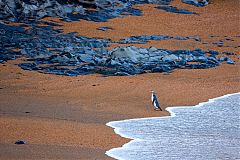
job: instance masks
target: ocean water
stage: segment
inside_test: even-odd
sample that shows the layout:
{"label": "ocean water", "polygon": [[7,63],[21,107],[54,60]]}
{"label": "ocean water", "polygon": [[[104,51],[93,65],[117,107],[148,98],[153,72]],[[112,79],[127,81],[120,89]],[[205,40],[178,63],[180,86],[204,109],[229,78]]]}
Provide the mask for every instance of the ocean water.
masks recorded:
{"label": "ocean water", "polygon": [[115,132],[121,136],[133,140],[119,148],[114,148],[106,152],[107,155],[116,159],[123,160],[240,160],[240,92],[209,100],[208,102],[202,103],[193,107],[176,107],[166,108],[172,115],[167,117],[151,118],[134,119],[110,122],[106,124],[113,128]]}

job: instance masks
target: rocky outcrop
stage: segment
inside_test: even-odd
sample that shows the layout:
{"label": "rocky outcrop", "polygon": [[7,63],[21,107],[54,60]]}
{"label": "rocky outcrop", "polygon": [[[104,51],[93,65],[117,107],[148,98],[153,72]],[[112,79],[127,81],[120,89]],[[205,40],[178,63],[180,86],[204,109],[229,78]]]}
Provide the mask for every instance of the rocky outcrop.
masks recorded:
{"label": "rocky outcrop", "polygon": [[184,9],[179,9],[179,8],[168,5],[163,5],[159,6],[155,7],[155,8],[167,11],[168,12],[176,13],[181,14],[192,14],[199,15],[197,13]]}
{"label": "rocky outcrop", "polygon": [[182,0],[183,3],[185,3],[193,5],[198,7],[202,7],[208,5],[208,1],[210,0]]}
{"label": "rocky outcrop", "polygon": [[55,17],[66,18],[68,13],[72,13],[75,12],[80,13],[84,13],[84,9],[81,5],[69,4],[68,5],[67,1],[61,4],[56,0],[44,0],[40,1],[34,0],[0,0],[0,15],[1,19],[6,19],[17,22],[26,20],[30,18],[40,19],[47,16]]}
{"label": "rocky outcrop", "polygon": [[[29,25],[23,24],[19,26],[8,26],[0,23],[0,30],[2,31],[0,34],[1,43],[0,44],[0,58],[1,62],[21,56],[24,56],[29,58],[33,58],[48,57],[54,55],[60,56],[64,55],[68,57],[71,56],[64,53],[86,54],[93,55],[96,51],[94,50],[100,49],[103,53],[103,48],[108,46],[109,40],[105,39],[101,39],[91,38],[80,36],[76,36],[74,32],[73,33],[63,34],[61,29],[55,29],[51,26],[42,26],[42,22],[38,24],[33,24]],[[29,27],[29,29],[24,30],[24,27]],[[60,58],[55,57],[56,59]]]}
{"label": "rocky outcrop", "polygon": [[[47,16],[53,17],[57,17],[61,18],[66,21],[83,19],[87,20],[96,21],[106,21],[109,19],[117,17],[120,15],[130,15],[141,16],[141,10],[131,7],[136,4],[148,3],[152,3],[164,5],[168,5],[172,0],[119,0],[65,0],[40,0],[42,1],[34,0],[0,0],[0,20],[8,20],[17,22],[21,22],[26,21],[30,19],[40,19]],[[195,14],[194,12],[186,11],[188,10],[179,9],[169,6],[161,6],[158,8],[177,13],[190,14]],[[209,3],[205,0],[183,0],[183,2],[188,4],[192,4],[196,6],[204,6]]]}
{"label": "rocky outcrop", "polygon": [[182,40],[188,40],[201,41],[201,40],[198,36],[186,37],[174,36],[158,35],[150,35],[152,36],[147,35],[143,35],[141,36],[132,36],[127,38],[121,39],[118,41],[115,42],[122,44],[142,44],[146,43],[150,41],[157,40],[165,40],[169,39]]}
{"label": "rocky outcrop", "polygon": [[[97,73],[108,75],[122,76],[153,72],[170,72],[175,69],[179,68],[180,69],[184,68],[187,69],[203,69],[218,66],[221,62],[225,62],[229,64],[234,64],[234,61],[227,57],[223,55],[222,57],[216,57],[219,53],[215,51],[205,52],[200,49],[190,50],[174,50],[174,51],[155,48],[156,47],[144,48],[140,48],[132,46],[127,47],[118,47],[106,52],[92,52],[92,54],[86,54],[72,53],[66,52],[62,54],[53,55],[49,57],[48,56],[41,58],[35,58],[31,59],[32,63],[19,64],[23,69],[34,70],[38,70],[42,72],[74,76],[82,74]],[[50,65],[42,68],[41,64],[48,64]]]}
{"label": "rocky outcrop", "polygon": [[[1,41],[0,46],[0,62],[4,62],[11,59],[15,59],[19,57],[25,58],[27,62],[19,65],[21,68],[29,70],[36,70],[40,72],[49,73],[72,76],[76,76],[82,74],[98,73],[106,75],[131,75],[152,72],[170,72],[175,69],[179,68],[200,69],[213,67],[218,65],[223,62],[230,64],[234,64],[234,61],[230,59],[231,54],[227,53],[220,53],[212,50],[207,52],[200,49],[190,50],[172,50],[160,49],[155,47],[141,48],[133,46],[123,47],[117,47],[111,50],[106,49],[112,41],[108,39],[100,39],[78,36],[74,33],[63,34],[61,29],[55,29],[51,26],[42,26],[43,21],[38,23],[29,25],[23,24],[19,26],[8,26],[0,23],[0,37]],[[140,39],[159,39],[169,36],[140,36]],[[25,31],[24,27],[28,28]],[[197,37],[190,37],[194,39]]]}

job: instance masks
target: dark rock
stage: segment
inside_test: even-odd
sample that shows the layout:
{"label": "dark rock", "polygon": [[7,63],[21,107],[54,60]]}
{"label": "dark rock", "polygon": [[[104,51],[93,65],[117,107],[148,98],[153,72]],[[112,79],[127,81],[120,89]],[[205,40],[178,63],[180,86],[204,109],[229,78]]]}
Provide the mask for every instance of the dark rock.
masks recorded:
{"label": "dark rock", "polygon": [[218,46],[218,47],[222,47],[224,45],[224,41],[222,40],[218,40],[220,41],[216,41],[211,44],[214,44]]}
{"label": "dark rock", "polygon": [[174,68],[169,67],[171,66],[164,65],[162,66],[158,66],[152,69],[152,72],[168,72],[172,70]]}
{"label": "dark rock", "polygon": [[193,39],[192,40],[200,42],[201,40],[201,38],[197,35],[193,35],[195,36],[189,36],[185,38],[189,39]]}
{"label": "dark rock", "polygon": [[120,66],[116,68],[118,71],[127,73],[131,75],[140,74],[144,72],[139,68],[132,65],[127,65],[129,66],[125,65],[121,65],[123,66]]}
{"label": "dark rock", "polygon": [[[42,71],[46,73],[50,73],[62,75],[73,76],[82,75],[80,74],[98,73],[106,75],[117,75],[122,76],[139,74],[147,72],[170,72],[175,69],[178,68],[201,69],[213,67],[217,66],[224,59],[220,59],[215,56],[216,53],[212,51],[213,54],[209,54],[205,52],[200,49],[190,50],[178,50],[174,51],[159,49],[154,47],[146,48],[140,48],[132,46],[127,47],[117,47],[106,53],[102,54],[95,52],[88,54],[78,54],[63,52],[57,55],[53,55],[46,59],[42,58],[28,59],[36,62],[34,63],[28,63],[18,65],[25,69],[36,70]],[[38,67],[39,64],[45,64],[51,64],[47,67]],[[70,59],[73,59],[74,63],[71,63]],[[73,67],[70,66],[77,66]]]}
{"label": "dark rock", "polygon": [[214,64],[219,64],[219,60],[218,62],[217,58],[213,57],[208,57],[208,62],[210,62]]}
{"label": "dark rock", "polygon": [[225,38],[225,40],[230,41],[235,41],[233,39],[229,38]]}
{"label": "dark rock", "polygon": [[151,40],[163,40],[172,39],[183,40],[187,40],[188,38],[176,36],[168,36],[160,35],[156,35],[150,36],[144,35],[142,36],[133,36],[123,39],[122,39],[117,43],[124,44],[143,44],[149,42]]}
{"label": "dark rock", "polygon": [[230,52],[222,52],[222,54],[229,55],[234,55],[234,53]]}
{"label": "dark rock", "polygon": [[144,35],[142,36],[132,36],[124,39],[120,39],[118,43],[123,44],[142,44],[146,43],[151,40],[164,40],[174,38],[176,39],[180,37],[162,36],[164,35],[156,35],[150,36]]}
{"label": "dark rock", "polygon": [[209,37],[220,37],[218,35],[210,34],[209,33]]}
{"label": "dark rock", "polygon": [[[25,30],[18,26],[10,27],[3,24],[0,25],[0,29],[4,30],[0,35],[1,40],[0,47],[0,62],[2,62],[19,57],[26,58],[26,63],[19,64],[20,67],[27,70],[35,70],[43,73],[47,73],[70,76],[76,76],[84,74],[100,73],[101,74],[114,76],[119,75],[132,75],[150,72],[170,72],[177,68],[187,68],[191,69],[200,68],[207,68],[216,66],[224,60],[217,58],[218,52],[214,51],[206,52],[200,49],[190,50],[175,50],[175,51],[156,48],[157,47],[141,48],[133,46],[123,47],[117,47],[111,50],[107,50],[107,46],[112,42],[108,39],[101,39],[77,36],[75,32],[64,34],[63,35],[62,30],[55,29],[51,26],[40,26],[41,22],[32,21],[27,30]],[[152,40],[175,39],[182,40],[199,38],[198,36],[186,37],[170,36],[155,35],[151,36],[134,36],[121,40],[123,41],[146,42]],[[227,59],[225,61],[233,62]]]}
{"label": "dark rock", "polygon": [[40,69],[38,68],[36,63],[24,63],[17,65],[19,66],[23,69],[28,70],[36,70]]}
{"label": "dark rock", "polygon": [[5,62],[3,61],[12,60],[16,58],[13,56],[0,53],[0,63]]}
{"label": "dark rock", "polygon": [[9,49],[6,49],[5,46],[2,46],[2,48],[0,48],[0,63],[2,63],[6,61],[11,60],[18,58],[20,53]]}
{"label": "dark rock", "polygon": [[128,76],[131,75],[125,72],[117,72],[113,74],[116,76]]}
{"label": "dark rock", "polygon": [[198,7],[202,7],[208,5],[208,0],[181,0],[185,3],[190,4]]}
{"label": "dark rock", "polygon": [[26,144],[26,141],[22,140],[18,140],[14,143],[19,145]]}
{"label": "dark rock", "polygon": [[197,56],[201,56],[205,54],[205,53],[207,53],[202,50],[198,48],[196,48],[196,49],[192,51],[193,55]]}
{"label": "dark rock", "polygon": [[106,26],[104,27],[100,27],[96,29],[99,30],[104,31],[113,30],[113,28],[112,27],[108,27]]}
{"label": "dark rock", "polygon": [[221,61],[227,61],[229,59],[226,57],[220,57],[219,60],[219,61],[223,62]]}
{"label": "dark rock", "polygon": [[[85,9],[84,12],[85,13],[80,13],[76,14],[70,13],[67,14],[67,18],[71,19],[72,20],[76,20],[83,19],[91,21],[100,22],[105,22],[109,20],[110,19],[118,17],[120,15],[129,15],[140,16],[142,11],[138,9],[134,8],[131,8],[131,5],[125,5],[127,4],[126,2],[124,3],[121,1],[117,1],[115,0],[115,3],[103,4],[107,2],[105,1],[98,1],[96,2],[97,10],[89,10]],[[101,3],[97,3],[98,2],[100,2]]]}
{"label": "dark rock", "polygon": [[210,67],[206,64],[188,64],[187,63],[186,68],[191,69],[203,69],[208,68]]}
{"label": "dark rock", "polygon": [[[115,18],[119,16],[124,16],[129,15],[136,16],[140,16],[142,12],[141,10],[132,7],[133,5],[151,3],[164,5],[168,5],[173,0],[133,0],[129,1],[125,0],[95,0],[97,1],[89,0],[71,0],[73,1],[68,0],[64,1],[60,0],[44,0],[40,1],[34,0],[29,1],[27,0],[17,0],[13,1],[9,0],[2,0],[0,3],[0,19],[14,21],[18,22],[29,21],[33,19],[40,19],[48,16],[61,18],[66,21],[78,20],[83,19],[98,22],[103,22],[107,21],[112,18]],[[169,11],[186,14],[192,14],[193,12],[188,11],[180,9],[177,9],[171,6],[170,7],[166,6],[164,9]],[[198,6],[203,6],[207,4],[205,0],[201,0],[201,2],[196,0],[182,0],[186,3],[191,4]]]}
{"label": "dark rock", "polygon": [[193,12],[183,9],[179,9],[175,7],[167,5],[163,5],[165,6],[159,6],[155,7],[155,8],[167,11],[167,12],[171,12],[181,14],[198,14],[194,12]]}
{"label": "dark rock", "polygon": [[195,41],[201,41],[201,39],[199,38],[194,38]]}
{"label": "dark rock", "polygon": [[218,55],[220,53],[214,50],[209,50],[209,52],[207,53],[214,55]]}

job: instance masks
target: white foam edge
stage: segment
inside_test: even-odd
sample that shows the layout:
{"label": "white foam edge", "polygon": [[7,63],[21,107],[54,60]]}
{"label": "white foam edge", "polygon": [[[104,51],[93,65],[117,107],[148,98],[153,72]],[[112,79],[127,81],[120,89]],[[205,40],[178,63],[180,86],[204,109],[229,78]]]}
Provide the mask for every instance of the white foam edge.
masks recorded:
{"label": "white foam edge", "polygon": [[172,111],[175,109],[182,109],[186,108],[190,109],[193,108],[197,108],[207,104],[210,104],[220,99],[222,99],[235,95],[240,95],[240,92],[236,92],[238,93],[227,94],[223,96],[218,97],[207,100],[209,101],[203,102],[202,102],[194,106],[185,106],[171,107],[167,107],[166,109],[170,114],[169,116],[157,117],[152,117],[138,118],[122,120],[117,121],[113,121],[106,123],[106,125],[114,129],[114,132],[120,136],[124,138],[131,139],[131,141],[121,146],[122,147],[112,148],[104,153],[110,157],[120,160],[125,160],[120,157],[118,157],[110,152],[114,151],[119,150],[122,148],[128,148],[130,144],[136,142],[141,141],[145,141],[141,139],[137,139],[126,135],[120,132],[121,128],[114,126],[114,124],[121,122],[135,121],[144,120],[158,119],[162,119],[174,117],[177,115]]}

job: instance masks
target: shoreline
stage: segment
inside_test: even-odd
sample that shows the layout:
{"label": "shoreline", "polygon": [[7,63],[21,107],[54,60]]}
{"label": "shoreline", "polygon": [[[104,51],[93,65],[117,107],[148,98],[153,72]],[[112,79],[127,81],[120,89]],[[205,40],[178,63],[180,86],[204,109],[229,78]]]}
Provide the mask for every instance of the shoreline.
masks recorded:
{"label": "shoreline", "polygon": [[[61,149],[61,154],[68,155],[62,151],[61,146],[69,147],[78,146],[84,149],[79,156],[77,150],[74,150],[73,159],[77,156],[81,159],[89,159],[89,152],[93,153],[92,158],[112,159],[103,154],[108,150],[115,147],[121,146],[130,140],[120,137],[114,133],[113,129],[104,125],[108,122],[115,120],[129,119],[137,117],[156,117],[169,115],[168,111],[157,112],[152,109],[148,110],[146,106],[151,106],[149,90],[153,88],[158,91],[159,99],[164,109],[168,106],[179,106],[194,105],[214,97],[219,97],[221,95],[240,91],[239,85],[239,77],[235,75],[238,72],[239,64],[233,65],[222,65],[218,67],[205,70],[177,70],[169,75],[159,74],[147,74],[135,76],[119,77],[102,77],[98,75],[87,75],[75,77],[70,77],[38,73],[33,71],[26,71],[19,68],[13,64],[5,64],[6,66],[0,66],[4,68],[0,73],[2,77],[1,82],[2,89],[0,98],[1,102],[4,106],[1,106],[1,121],[0,127],[4,131],[0,133],[1,139],[0,146],[10,145],[10,151],[8,151],[12,155],[22,154],[26,151],[17,149],[16,153],[10,152],[15,148],[13,144],[17,139],[23,139],[27,141],[26,147],[22,146],[27,151],[33,153],[32,159],[37,158],[40,153],[45,152],[43,148],[35,149],[37,147],[48,142],[53,155],[58,156]],[[32,124],[37,124],[45,130],[36,127]],[[33,149],[28,148],[29,145],[34,145]],[[16,121],[20,118],[24,119],[21,121]],[[47,117],[47,121],[43,120]],[[56,133],[59,136],[55,137]],[[7,128],[3,126],[10,126]]]}
{"label": "shoreline", "polygon": [[[125,129],[121,127],[117,127],[116,124],[120,123],[136,122],[143,120],[150,120],[167,119],[178,116],[174,113],[175,108],[176,110],[181,109],[190,109],[203,107],[205,105],[210,104],[222,99],[233,96],[238,95],[240,95],[240,92],[236,92],[238,93],[234,93],[228,94],[218,97],[213,98],[208,100],[209,101],[199,103],[199,104],[192,106],[183,106],[167,107],[166,110],[167,111],[169,112],[169,116],[154,117],[150,117],[138,118],[121,120],[117,121],[113,121],[106,123],[106,126],[108,126],[112,128],[116,134],[124,138],[130,139],[129,140],[129,142],[128,142],[123,145],[119,147],[113,148],[105,152],[105,154],[115,159],[117,159],[121,160],[122,158],[118,156],[111,152],[115,151],[120,150],[124,148],[128,148],[130,147],[132,143],[137,143],[145,140],[138,138],[136,138],[132,137],[125,134],[124,132],[120,131]],[[138,122],[140,123],[142,122]]]}
{"label": "shoreline", "polygon": [[164,110],[169,112],[169,115],[168,116],[156,117],[152,117],[136,118],[123,120],[113,121],[106,123],[106,125],[112,128],[111,126],[113,126],[110,124],[114,123],[113,124],[118,122],[121,121],[121,122],[138,120],[150,119],[161,118],[165,118],[174,117],[176,116],[174,112],[173,113],[172,109],[189,108],[194,108],[203,106],[202,105],[214,102],[219,99],[220,99],[234,95],[236,95],[240,94],[240,92],[235,92],[237,93],[232,93],[224,95],[223,95],[219,97],[212,98],[207,101],[198,103],[197,105],[191,106],[175,106],[164,108],[166,109]]}
{"label": "shoreline", "polygon": [[[47,159],[101,159],[108,160],[113,159],[104,154],[107,150],[125,144],[128,140],[115,134],[112,128],[105,125],[107,122],[138,117],[157,117],[170,115],[167,111],[159,112],[149,109],[151,103],[149,91],[153,89],[157,91],[157,95],[164,110],[170,106],[193,106],[212,98],[240,91],[240,77],[239,48],[227,47],[218,47],[212,44],[208,46],[197,43],[185,41],[166,40],[168,41],[151,41],[145,44],[137,45],[139,47],[148,47],[153,46],[168,49],[190,49],[200,48],[204,50],[213,49],[220,52],[234,52],[235,65],[224,64],[210,69],[177,69],[170,73],[150,73],[131,76],[113,77],[105,77],[98,74],[84,75],[72,77],[50,74],[45,74],[34,71],[23,70],[17,66],[19,60],[9,61],[5,63],[0,63],[0,133],[0,159],[36,159],[40,158]],[[190,9],[202,14],[196,18],[192,15],[180,15],[154,9],[152,5],[138,5],[137,8],[143,9],[143,16],[135,17],[131,16],[113,19],[107,22],[89,22],[84,20],[77,22],[60,22],[65,33],[77,31],[81,36],[109,38],[117,40],[131,36],[142,35],[164,35],[181,36],[198,35],[213,43],[214,39],[209,39],[209,34],[215,34],[222,38],[226,36],[240,35],[237,28],[238,12],[237,1],[224,1],[218,2],[214,0],[212,4],[202,8],[198,8],[184,4],[180,5],[179,8]],[[115,29],[105,32],[95,29],[102,26],[109,26]],[[20,138],[27,141],[26,145],[18,146],[13,143]],[[233,43],[239,43],[240,38],[235,38]],[[179,0],[172,5],[178,5]]]}

